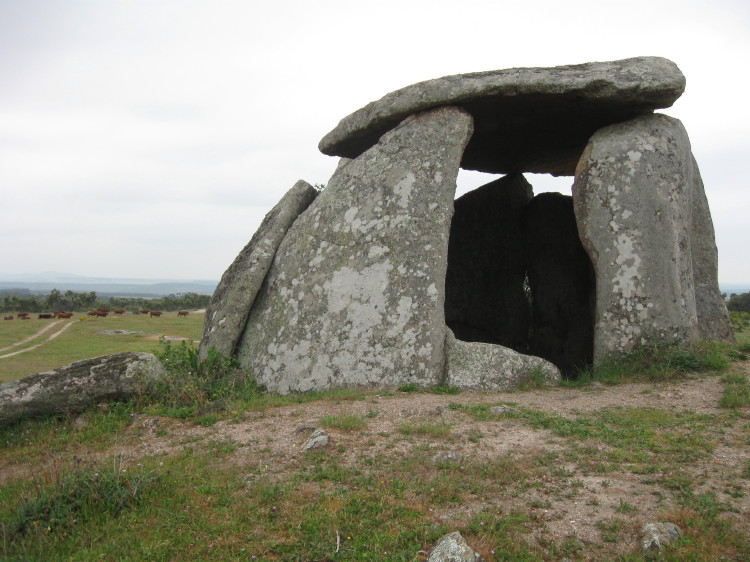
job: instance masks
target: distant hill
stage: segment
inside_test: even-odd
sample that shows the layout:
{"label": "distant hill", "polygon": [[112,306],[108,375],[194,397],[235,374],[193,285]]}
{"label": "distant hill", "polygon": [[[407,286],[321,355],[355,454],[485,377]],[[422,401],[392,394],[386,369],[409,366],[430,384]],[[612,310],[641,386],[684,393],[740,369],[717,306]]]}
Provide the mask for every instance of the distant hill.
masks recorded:
{"label": "distant hill", "polygon": [[162,297],[166,295],[191,292],[199,294],[212,295],[218,283],[216,280],[136,279],[118,278],[101,278],[87,277],[70,274],[50,272],[40,274],[30,275],[22,275],[0,274],[0,291],[15,289],[28,290],[32,294],[47,293],[53,289],[63,291],[87,292],[94,291],[100,296],[139,297]]}

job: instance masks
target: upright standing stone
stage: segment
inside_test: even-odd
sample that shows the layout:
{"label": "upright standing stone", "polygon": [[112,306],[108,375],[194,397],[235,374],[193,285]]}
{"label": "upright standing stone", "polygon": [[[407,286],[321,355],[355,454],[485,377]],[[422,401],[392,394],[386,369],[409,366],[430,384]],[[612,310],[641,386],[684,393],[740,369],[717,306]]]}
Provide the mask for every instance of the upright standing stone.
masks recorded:
{"label": "upright standing stone", "polygon": [[590,365],[593,359],[593,330],[595,283],[593,267],[579,239],[571,197],[556,193],[543,193],[536,196],[523,212],[522,230],[529,285],[532,301],[530,354],[543,358],[553,363],[566,374],[571,374],[576,368]]}
{"label": "upright standing stone", "polygon": [[528,352],[530,309],[524,286],[526,272],[521,229],[521,217],[524,208],[533,197],[533,190],[522,174],[510,174],[465,194],[455,201],[448,252],[448,268],[446,280],[446,323],[460,340],[499,344],[522,353]]}
{"label": "upright standing stone", "polygon": [[214,348],[225,356],[232,355],[245,326],[252,305],[270,266],[276,251],[291,225],[316,197],[317,191],[305,181],[299,180],[266,216],[259,228],[224,274],[207,309],[200,347],[200,356],[205,357],[209,348]]}
{"label": "upright standing stone", "polygon": [[691,253],[694,277],[696,309],[701,338],[734,344],[735,340],[725,303],[718,286],[718,253],[715,241],[714,229],[704,187],[697,164],[693,158],[693,194],[691,241]]}
{"label": "upright standing stone", "polygon": [[445,107],[410,117],[356,159],[339,167],[324,191],[297,220],[284,238],[248,319],[248,326],[238,346],[238,360],[272,391],[283,393],[350,385],[398,384],[409,381],[426,386],[440,382],[444,364],[444,291],[451,212],[460,159],[472,131],[472,118],[458,108]]}
{"label": "upright standing stone", "polygon": [[574,207],[580,235],[596,271],[596,315],[594,341],[594,361],[598,362],[608,354],[627,351],[639,343],[690,343],[699,339],[694,290],[690,238],[692,206],[692,158],[687,134],[679,121],[664,115],[654,114],[603,128],[593,135],[579,162],[573,187]]}

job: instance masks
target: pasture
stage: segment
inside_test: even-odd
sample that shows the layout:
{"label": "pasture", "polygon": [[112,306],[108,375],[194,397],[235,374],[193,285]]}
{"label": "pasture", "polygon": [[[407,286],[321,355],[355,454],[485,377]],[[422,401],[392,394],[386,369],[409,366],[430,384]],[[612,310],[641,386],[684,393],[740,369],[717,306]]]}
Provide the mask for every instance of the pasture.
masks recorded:
{"label": "pasture", "polygon": [[[183,338],[193,341],[200,340],[204,316],[202,312],[191,311],[187,317],[178,317],[177,311],[163,313],[161,317],[155,318],[145,315],[135,315],[128,313],[122,316],[109,315],[105,318],[88,317],[85,311],[76,313],[70,320],[38,319],[36,314],[31,315],[31,320],[5,320],[0,323],[0,383],[18,379],[27,375],[52,369],[79,360],[117,352],[130,351],[152,352],[158,349],[160,336]],[[129,334],[125,333],[113,335],[100,332],[141,332]]]}

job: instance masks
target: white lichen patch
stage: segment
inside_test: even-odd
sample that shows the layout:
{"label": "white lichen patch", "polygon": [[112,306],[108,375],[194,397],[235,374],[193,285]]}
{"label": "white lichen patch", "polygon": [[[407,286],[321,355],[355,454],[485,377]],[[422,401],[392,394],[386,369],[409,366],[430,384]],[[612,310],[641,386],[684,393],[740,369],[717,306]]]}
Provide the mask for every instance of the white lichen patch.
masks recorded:
{"label": "white lichen patch", "polygon": [[394,193],[398,198],[397,202],[400,207],[405,208],[409,207],[409,199],[416,181],[416,176],[412,171],[408,171],[404,177],[393,188]]}

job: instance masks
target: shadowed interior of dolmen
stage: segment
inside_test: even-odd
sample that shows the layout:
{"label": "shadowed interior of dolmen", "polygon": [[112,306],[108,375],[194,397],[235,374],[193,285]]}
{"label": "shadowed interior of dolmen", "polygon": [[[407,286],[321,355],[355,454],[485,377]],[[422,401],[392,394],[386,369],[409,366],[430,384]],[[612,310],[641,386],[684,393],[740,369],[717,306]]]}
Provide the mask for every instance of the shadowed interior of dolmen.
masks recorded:
{"label": "shadowed interior of dolmen", "polygon": [[532,187],[521,173],[512,173],[464,194],[455,201],[449,241],[445,307],[446,322],[459,340],[503,345],[521,353],[541,357],[555,364],[566,377],[574,377],[577,370],[593,362],[593,328],[595,304],[595,285],[594,268],[580,241],[574,214],[572,197],[558,193],[544,193],[534,196]]}

